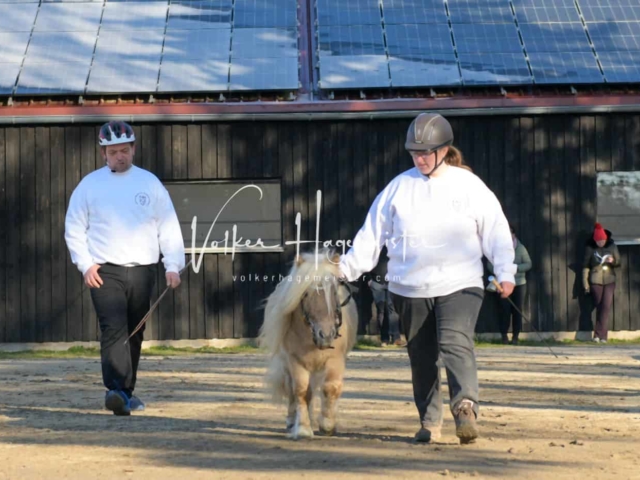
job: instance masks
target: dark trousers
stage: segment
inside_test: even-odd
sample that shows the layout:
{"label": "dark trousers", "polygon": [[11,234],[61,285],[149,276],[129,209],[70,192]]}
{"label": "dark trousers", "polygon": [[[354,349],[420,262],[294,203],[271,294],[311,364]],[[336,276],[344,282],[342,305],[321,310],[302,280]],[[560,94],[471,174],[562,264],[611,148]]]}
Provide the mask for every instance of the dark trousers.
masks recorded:
{"label": "dark trousers", "polygon": [[615,289],[615,282],[607,285],[602,285],[592,284],[590,288],[596,308],[596,322],[594,331],[595,337],[603,340],[607,340],[608,334],[608,324],[609,314],[612,306]]}
{"label": "dark trousers", "polygon": [[[518,313],[509,300],[500,298],[501,308],[500,326],[500,331],[503,337],[507,335],[510,326],[513,320],[512,328],[513,338],[517,340],[522,329],[522,315]],[[517,308],[522,312],[524,308],[527,287],[525,283],[524,285],[516,286],[512,294],[509,298],[514,302]]]}
{"label": "dark trousers", "polygon": [[125,344],[127,338],[150,308],[150,300],[157,273],[157,265],[127,267],[105,264],[98,271],[104,283],[100,288],[92,288],[90,292],[99,322],[101,334],[101,357],[103,381],[106,388],[110,390],[122,390],[130,397],[135,387],[143,337],[144,327]]}
{"label": "dark trousers", "polygon": [[440,425],[443,419],[440,368],[437,363],[440,355],[444,364],[448,381],[451,410],[460,400],[469,399],[474,402],[474,410],[477,416],[478,410],[479,393],[476,362],[474,350],[474,333],[478,315],[485,292],[480,288],[468,288],[443,297],[431,298],[408,298],[393,294],[394,303],[399,314],[402,326],[408,342],[408,351],[412,372],[414,399],[422,424],[427,427]]}
{"label": "dark trousers", "polygon": [[376,308],[378,325],[379,327],[381,342],[390,343],[388,342],[398,340],[400,336],[399,319],[387,288],[379,283],[372,281],[370,286]]}

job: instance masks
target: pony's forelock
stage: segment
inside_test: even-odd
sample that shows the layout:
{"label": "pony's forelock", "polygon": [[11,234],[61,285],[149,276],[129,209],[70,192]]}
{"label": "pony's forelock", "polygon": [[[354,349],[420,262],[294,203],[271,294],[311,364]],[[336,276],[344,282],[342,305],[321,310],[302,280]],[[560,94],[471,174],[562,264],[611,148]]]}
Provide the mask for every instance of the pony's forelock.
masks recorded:
{"label": "pony's forelock", "polygon": [[[260,330],[259,341],[261,347],[266,349],[272,354],[277,352],[289,328],[293,313],[300,303],[303,296],[308,289],[314,285],[323,286],[326,290],[325,296],[329,294],[327,282],[335,282],[340,273],[338,265],[332,262],[335,257],[333,251],[326,249],[318,252],[317,258],[315,252],[302,253],[299,259],[295,260],[287,276],[278,285],[275,290],[268,298],[265,308],[263,325]],[[329,297],[327,296],[327,304],[329,305]]]}

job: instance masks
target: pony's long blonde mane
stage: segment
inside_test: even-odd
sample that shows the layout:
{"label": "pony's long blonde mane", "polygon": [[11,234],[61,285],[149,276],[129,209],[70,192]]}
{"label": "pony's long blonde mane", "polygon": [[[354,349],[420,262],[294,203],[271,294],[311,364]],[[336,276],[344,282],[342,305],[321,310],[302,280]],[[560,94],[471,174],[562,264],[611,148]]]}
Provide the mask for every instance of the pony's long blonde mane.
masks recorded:
{"label": "pony's long blonde mane", "polygon": [[[273,293],[268,297],[264,314],[264,320],[260,330],[258,339],[260,347],[265,349],[272,355],[278,352],[293,320],[293,314],[300,303],[305,292],[314,285],[322,288],[326,283],[326,277],[338,278],[340,274],[339,266],[333,262],[334,254],[330,249],[319,252],[317,260],[318,264],[316,270],[316,253],[302,253],[298,261],[295,261],[287,276],[278,285]],[[339,298],[342,302],[346,295],[339,291]],[[349,325],[349,319],[344,317],[343,322]],[[344,314],[349,315],[349,309],[345,309]],[[355,336],[355,332],[349,332],[348,335]]]}

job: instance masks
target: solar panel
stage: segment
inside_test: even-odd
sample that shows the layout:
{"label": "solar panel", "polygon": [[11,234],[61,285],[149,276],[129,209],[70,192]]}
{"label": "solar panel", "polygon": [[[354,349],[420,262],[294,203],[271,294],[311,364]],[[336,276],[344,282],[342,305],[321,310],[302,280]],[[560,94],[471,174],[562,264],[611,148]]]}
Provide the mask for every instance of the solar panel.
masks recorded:
{"label": "solar panel", "polygon": [[80,94],[84,92],[90,65],[90,60],[87,62],[65,62],[25,63],[20,73],[18,85],[16,91],[16,95],[25,94],[39,95],[46,94]]}
{"label": "solar panel", "polygon": [[321,55],[320,60],[320,87],[323,89],[344,89],[363,88],[386,87],[390,87],[390,82],[388,66],[388,61],[386,55],[345,55],[339,56]]}
{"label": "solar panel", "polygon": [[451,21],[454,24],[501,23],[513,23],[513,17],[508,0],[446,0]]}
{"label": "solar panel", "polygon": [[380,25],[381,21],[380,6],[378,0],[350,0],[346,2],[343,0],[317,0],[317,10],[318,24],[322,26],[342,26],[365,25]]}
{"label": "solar panel", "polygon": [[0,5],[0,32],[30,32],[35,21],[38,8],[38,4],[28,3],[30,4],[4,4]]}
{"label": "solar panel", "polygon": [[229,28],[231,23],[231,13],[232,5],[231,0],[177,0],[171,2],[169,10],[168,23],[168,28],[175,29],[200,29],[223,28]]}
{"label": "solar panel", "polygon": [[152,92],[156,90],[164,32],[164,28],[155,30],[101,31],[97,43],[93,65],[91,70],[87,88],[87,92],[117,93],[122,92]]}
{"label": "solar panel", "polygon": [[163,60],[179,61],[183,59],[220,59],[228,62],[230,54],[231,40],[231,28],[225,29],[193,30],[173,30],[167,29],[165,37],[163,52]]}
{"label": "solar panel", "polygon": [[446,24],[448,21],[444,0],[381,0],[384,20],[386,25],[401,24]]}
{"label": "solar panel", "polygon": [[604,72],[605,77],[608,83],[621,83],[640,82],[640,65],[637,61],[638,56],[638,52],[611,52],[606,51],[598,53],[598,56]]}
{"label": "solar panel", "polygon": [[536,84],[577,84],[602,83],[604,79],[600,70],[592,53],[568,52],[561,55],[557,53],[542,53],[534,52],[529,54],[530,62]]}
{"label": "solar panel", "polygon": [[134,59],[139,60],[150,60],[159,62],[162,51],[162,46],[164,35],[164,29],[160,30],[149,30],[145,31],[141,30],[119,31],[100,31],[95,52],[94,64],[99,63],[116,62],[122,60]]}
{"label": "solar panel", "polygon": [[535,52],[593,52],[585,31],[582,25],[577,23],[559,24],[548,23],[546,24],[521,24],[520,29],[525,48],[528,53]]}
{"label": "solar panel", "polygon": [[234,6],[233,21],[234,27],[297,27],[297,0],[236,0]]}
{"label": "solar panel", "polygon": [[116,30],[147,30],[164,28],[166,23],[168,8],[168,0],[160,2],[159,1],[141,2],[106,2],[101,25],[101,30],[115,31]]}
{"label": "solar panel", "polygon": [[263,58],[298,57],[297,33],[295,29],[275,28],[251,28],[241,29],[237,28],[233,30],[232,51],[232,58]]}
{"label": "solar panel", "polygon": [[518,23],[580,23],[581,21],[578,11],[573,0],[512,0],[513,5]]}
{"label": "solar panel", "polygon": [[381,26],[365,25],[358,26],[345,26],[319,27],[319,48],[321,54],[340,55],[346,55],[350,56],[359,55],[386,55],[385,50],[383,32]]}
{"label": "solar panel", "polygon": [[450,54],[437,54],[418,56],[404,56],[400,58],[394,57],[389,57],[389,66],[391,77],[391,85],[395,87],[436,86],[458,85],[461,84],[461,79],[456,56],[452,53]]}
{"label": "solar panel", "polygon": [[502,85],[525,84],[532,83],[530,72],[523,54],[507,53],[492,53],[490,54],[459,54],[459,60],[463,83],[466,85]]}
{"label": "solar panel", "polygon": [[580,0],[579,3],[581,11],[586,22],[590,22],[613,21],[617,22],[640,21],[640,5],[637,0],[617,0],[613,1],[595,0]]}
{"label": "solar panel", "polygon": [[522,48],[515,24],[513,22],[509,24],[479,24],[453,25],[453,33],[457,51],[460,53],[522,53]]}
{"label": "solar panel", "polygon": [[264,58],[242,59],[234,59],[230,67],[230,83],[229,90],[233,91],[248,90],[294,90],[299,88],[298,59],[291,57],[283,57],[281,58]]}
{"label": "solar panel", "polygon": [[29,43],[30,33],[26,32],[5,32],[0,34],[0,60],[2,64],[7,63],[11,64],[16,63],[22,63]]}
{"label": "solar panel", "polygon": [[640,50],[640,22],[609,22],[607,23],[589,23],[588,28],[589,34],[598,53],[602,51],[636,51]]}
{"label": "solar panel", "polygon": [[126,59],[116,62],[94,64],[91,69],[86,91],[89,93],[151,93],[156,91],[159,71],[159,60],[154,62],[149,60]]}
{"label": "solar panel", "polygon": [[62,63],[71,62],[83,62],[89,67],[92,58],[97,36],[96,32],[33,32],[26,54],[25,64],[58,62]]}
{"label": "solar panel", "polygon": [[428,34],[425,34],[425,25],[387,25],[385,29],[387,42],[387,48],[390,55],[397,56],[409,55],[450,54],[454,53],[450,29],[447,24],[434,24],[428,26]]}
{"label": "solar panel", "polygon": [[202,59],[196,62],[193,58],[189,61],[171,60],[162,62],[160,69],[160,73],[158,89],[159,92],[198,92],[202,91],[219,92],[228,90],[229,72],[229,62],[217,59]]}
{"label": "solar panel", "polygon": [[12,94],[21,65],[20,63],[0,63],[0,94]]}
{"label": "solar panel", "polygon": [[34,28],[34,32],[62,32],[66,31],[83,32],[97,32],[99,27],[102,14],[103,6],[101,3],[48,3],[41,5]]}

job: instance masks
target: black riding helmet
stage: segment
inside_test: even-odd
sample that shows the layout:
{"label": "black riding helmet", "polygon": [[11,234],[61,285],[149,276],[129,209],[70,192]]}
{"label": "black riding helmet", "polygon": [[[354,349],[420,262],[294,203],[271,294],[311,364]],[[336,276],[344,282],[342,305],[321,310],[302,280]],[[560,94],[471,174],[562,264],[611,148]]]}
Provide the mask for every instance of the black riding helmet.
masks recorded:
{"label": "black riding helmet", "polygon": [[[414,119],[409,127],[406,138],[405,147],[408,152],[418,152],[428,154],[438,150],[453,143],[453,132],[451,126],[447,120],[439,114],[433,113],[424,113],[419,115]],[[432,170],[427,176],[431,175],[443,162],[445,159],[439,160],[436,155],[436,164]]]}

